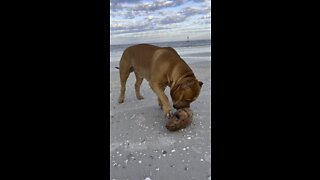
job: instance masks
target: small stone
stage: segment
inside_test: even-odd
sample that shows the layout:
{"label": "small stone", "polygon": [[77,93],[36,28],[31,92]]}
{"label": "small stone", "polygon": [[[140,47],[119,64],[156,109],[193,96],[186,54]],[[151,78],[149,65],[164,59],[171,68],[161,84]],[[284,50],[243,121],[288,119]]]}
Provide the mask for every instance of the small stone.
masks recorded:
{"label": "small stone", "polygon": [[168,152],[164,151],[163,150],[163,154],[166,154]]}

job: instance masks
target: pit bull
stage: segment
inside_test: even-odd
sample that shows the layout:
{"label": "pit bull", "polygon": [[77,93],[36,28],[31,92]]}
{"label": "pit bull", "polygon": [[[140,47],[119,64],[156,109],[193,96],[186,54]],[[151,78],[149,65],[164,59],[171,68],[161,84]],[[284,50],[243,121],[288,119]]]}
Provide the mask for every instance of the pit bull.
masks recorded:
{"label": "pit bull", "polygon": [[126,86],[126,82],[131,72],[134,72],[136,78],[135,89],[136,96],[138,100],[144,99],[140,92],[140,87],[144,78],[148,81],[151,88],[157,96],[159,105],[163,111],[167,118],[171,118],[173,115],[168,97],[165,95],[164,90],[168,85],[170,88],[170,93],[174,109],[189,108],[191,103],[196,100],[200,93],[203,83],[196,78],[192,70],[173,48],[169,47],[162,47],[146,44],[140,44],[138,45],[134,45],[129,47],[124,51],[120,60],[119,67],[121,87],[120,94],[118,101],[120,103],[124,102]]}

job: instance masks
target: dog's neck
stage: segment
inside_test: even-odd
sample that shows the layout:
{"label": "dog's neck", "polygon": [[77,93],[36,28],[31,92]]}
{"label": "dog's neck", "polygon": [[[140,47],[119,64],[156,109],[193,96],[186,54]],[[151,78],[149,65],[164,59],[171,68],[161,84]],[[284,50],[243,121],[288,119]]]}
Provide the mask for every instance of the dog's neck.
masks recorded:
{"label": "dog's neck", "polygon": [[191,71],[189,71],[187,72],[182,75],[181,76],[177,81],[173,81],[169,82],[170,89],[173,91],[175,91],[179,86],[180,85],[190,77],[191,79],[191,77],[194,78],[194,73]]}

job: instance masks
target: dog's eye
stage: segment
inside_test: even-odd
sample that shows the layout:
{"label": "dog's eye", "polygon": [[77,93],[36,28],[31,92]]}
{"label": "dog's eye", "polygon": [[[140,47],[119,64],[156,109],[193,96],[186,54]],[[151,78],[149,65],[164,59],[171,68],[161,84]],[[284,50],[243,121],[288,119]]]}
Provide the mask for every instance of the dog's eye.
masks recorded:
{"label": "dog's eye", "polygon": [[180,117],[177,113],[175,116],[179,119]]}

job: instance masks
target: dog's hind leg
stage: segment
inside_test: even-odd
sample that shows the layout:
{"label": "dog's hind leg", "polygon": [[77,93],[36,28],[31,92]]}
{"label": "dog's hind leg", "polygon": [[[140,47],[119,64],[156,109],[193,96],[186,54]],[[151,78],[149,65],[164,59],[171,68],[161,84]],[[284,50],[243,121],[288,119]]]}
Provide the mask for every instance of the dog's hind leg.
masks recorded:
{"label": "dog's hind leg", "polygon": [[120,75],[121,87],[120,94],[118,102],[121,103],[125,102],[124,101],[125,95],[126,86],[126,82],[128,78],[130,73],[128,72],[121,72],[121,69],[120,71]]}
{"label": "dog's hind leg", "polygon": [[124,57],[127,55],[123,54],[120,61],[120,66],[119,70],[120,76],[121,87],[120,94],[118,101],[119,103],[123,103],[124,102],[126,86],[126,82],[128,78],[130,73],[133,71],[133,67],[131,65],[128,61],[126,61],[128,57]]}
{"label": "dog's hind leg", "polygon": [[135,72],[136,79],[135,86],[135,91],[137,99],[140,100],[141,100],[145,98],[140,94],[140,88],[143,81],[143,78],[139,77]]}

